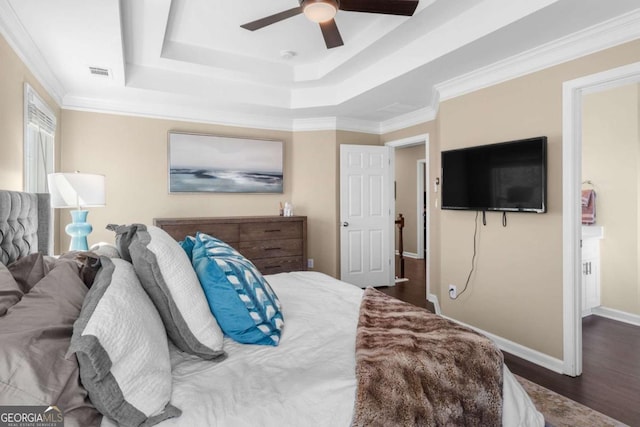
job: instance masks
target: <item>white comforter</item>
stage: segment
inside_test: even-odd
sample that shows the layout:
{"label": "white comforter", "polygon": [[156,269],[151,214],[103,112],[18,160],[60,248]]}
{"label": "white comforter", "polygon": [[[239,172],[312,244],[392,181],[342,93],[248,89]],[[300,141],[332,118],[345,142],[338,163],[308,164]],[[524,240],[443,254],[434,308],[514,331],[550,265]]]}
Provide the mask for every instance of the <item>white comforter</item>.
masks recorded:
{"label": "white comforter", "polygon": [[[354,352],[357,322],[362,289],[315,272],[297,272],[266,276],[282,303],[285,325],[280,345],[276,347],[244,345],[225,338],[224,347],[230,357],[221,363],[214,363],[184,354],[173,348],[171,352],[174,382],[171,403],[183,411],[180,417],[164,421],[160,426],[217,426],[221,427],[260,426],[350,426],[356,388]],[[503,426],[544,426],[544,420],[513,376],[505,366],[504,385]],[[103,420],[103,425],[113,425],[107,420]]]}

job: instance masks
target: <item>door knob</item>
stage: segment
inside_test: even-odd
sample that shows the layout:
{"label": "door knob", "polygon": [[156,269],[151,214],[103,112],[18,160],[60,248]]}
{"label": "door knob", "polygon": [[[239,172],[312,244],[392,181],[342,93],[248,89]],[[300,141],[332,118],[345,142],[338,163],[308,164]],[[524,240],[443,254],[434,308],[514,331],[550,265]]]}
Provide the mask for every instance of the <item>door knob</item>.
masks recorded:
{"label": "door knob", "polygon": [[349,223],[345,221],[345,222],[342,223],[343,228],[344,227],[348,227],[349,225]]}

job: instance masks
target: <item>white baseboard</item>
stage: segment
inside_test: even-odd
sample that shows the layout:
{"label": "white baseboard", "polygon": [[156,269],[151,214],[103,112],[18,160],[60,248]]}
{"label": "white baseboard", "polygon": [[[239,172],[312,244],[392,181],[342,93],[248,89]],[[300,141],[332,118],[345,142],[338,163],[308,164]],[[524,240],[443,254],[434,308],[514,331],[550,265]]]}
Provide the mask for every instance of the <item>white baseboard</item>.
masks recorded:
{"label": "white baseboard", "polygon": [[435,309],[435,314],[441,315],[441,311],[439,303],[438,297],[434,294],[429,293],[427,296],[427,300],[433,304]]}
{"label": "white baseboard", "polygon": [[640,316],[618,310],[600,306],[591,309],[592,314],[618,321],[630,324],[637,326],[640,326]]}
{"label": "white baseboard", "polygon": [[536,350],[531,349],[522,345],[477,328],[446,316],[443,317],[462,325],[470,328],[486,336],[496,343],[500,349],[518,357],[540,366],[560,374],[564,374],[564,362],[561,360],[547,355]]}
{"label": "white baseboard", "polygon": [[488,337],[497,344],[500,349],[525,360],[553,371],[557,373],[564,374],[564,362],[559,359],[551,357],[545,354],[509,340],[487,332],[483,330],[464,323],[452,318],[442,315],[438,297],[430,292],[427,296],[427,300],[433,304],[435,309],[436,314],[462,325],[466,326]]}

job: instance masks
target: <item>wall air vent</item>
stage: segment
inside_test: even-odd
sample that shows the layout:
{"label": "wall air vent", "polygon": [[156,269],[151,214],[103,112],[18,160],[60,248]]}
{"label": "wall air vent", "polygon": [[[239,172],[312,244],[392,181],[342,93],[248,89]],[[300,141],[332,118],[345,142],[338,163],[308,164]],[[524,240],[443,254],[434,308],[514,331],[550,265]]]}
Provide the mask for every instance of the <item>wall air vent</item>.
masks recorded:
{"label": "wall air vent", "polygon": [[111,77],[111,75],[110,70],[106,68],[96,67],[89,66],[89,70],[91,75],[102,77]]}

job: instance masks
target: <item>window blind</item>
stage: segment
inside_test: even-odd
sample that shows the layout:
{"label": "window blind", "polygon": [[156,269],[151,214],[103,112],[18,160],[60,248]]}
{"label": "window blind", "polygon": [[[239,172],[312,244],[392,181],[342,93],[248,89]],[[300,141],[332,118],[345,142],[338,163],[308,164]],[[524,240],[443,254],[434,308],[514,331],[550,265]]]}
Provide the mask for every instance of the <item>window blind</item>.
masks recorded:
{"label": "window blind", "polygon": [[29,86],[27,92],[27,121],[29,125],[37,127],[43,132],[44,132],[51,136],[55,136],[56,124],[56,119],[54,114]]}

